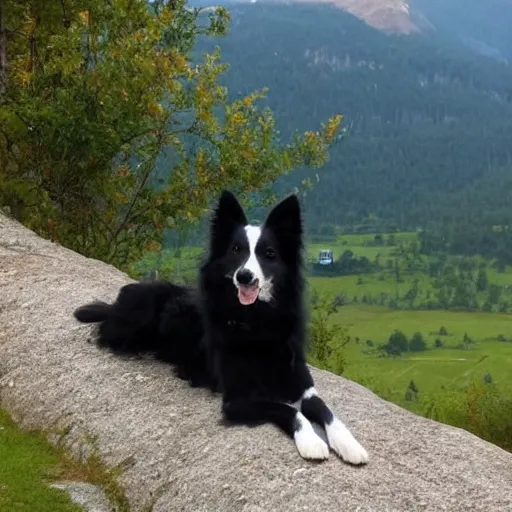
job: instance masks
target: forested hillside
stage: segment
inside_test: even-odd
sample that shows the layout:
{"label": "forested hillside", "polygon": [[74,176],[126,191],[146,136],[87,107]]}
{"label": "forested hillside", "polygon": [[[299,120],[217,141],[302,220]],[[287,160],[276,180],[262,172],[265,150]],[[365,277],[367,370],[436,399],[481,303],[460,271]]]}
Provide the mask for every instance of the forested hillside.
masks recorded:
{"label": "forested hillside", "polygon": [[[305,200],[309,223],[317,231],[329,231],[329,225],[352,226],[377,218],[402,228],[421,227],[455,217],[466,222],[508,223],[512,162],[512,140],[510,129],[512,110],[512,68],[503,62],[480,55],[462,45],[450,44],[437,32],[403,36],[386,35],[339,9],[327,6],[253,4],[230,6],[232,25],[229,35],[221,40],[203,40],[197,51],[209,50],[220,43],[224,60],[233,67],[224,80],[232,95],[239,96],[262,87],[269,87],[268,103],[276,113],[282,136],[288,138],[294,129],[302,130],[335,112],[343,112],[348,135],[332,152],[330,163],[319,173],[320,179]],[[299,183],[306,175],[299,172],[285,182],[287,186]]]}

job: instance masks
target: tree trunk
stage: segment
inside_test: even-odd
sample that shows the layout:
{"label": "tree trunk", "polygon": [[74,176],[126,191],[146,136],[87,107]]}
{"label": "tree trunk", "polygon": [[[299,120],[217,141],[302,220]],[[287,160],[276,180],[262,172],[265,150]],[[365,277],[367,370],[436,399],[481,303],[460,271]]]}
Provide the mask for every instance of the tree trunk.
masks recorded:
{"label": "tree trunk", "polygon": [[0,0],[0,95],[2,95],[6,92],[7,86],[7,38],[5,26],[4,9],[4,0]]}

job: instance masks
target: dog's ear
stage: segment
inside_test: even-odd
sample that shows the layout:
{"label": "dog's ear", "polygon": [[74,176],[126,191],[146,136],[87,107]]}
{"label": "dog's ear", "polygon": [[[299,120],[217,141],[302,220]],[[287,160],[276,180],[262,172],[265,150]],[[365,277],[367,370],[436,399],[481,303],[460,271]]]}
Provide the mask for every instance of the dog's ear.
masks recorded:
{"label": "dog's ear", "polygon": [[210,248],[213,255],[225,250],[225,246],[229,241],[235,229],[240,226],[244,226],[248,224],[247,219],[242,207],[235,196],[230,191],[224,190],[221,194],[218,204],[215,210],[211,221],[210,240]]}
{"label": "dog's ear", "polygon": [[247,225],[247,219],[242,207],[233,193],[225,189],[221,194],[218,204],[213,217],[212,223],[216,225],[226,223],[230,223],[236,225]]}
{"label": "dog's ear", "polygon": [[279,232],[279,236],[284,237],[288,239],[293,238],[300,243],[302,234],[302,223],[300,205],[299,201],[296,195],[290,195],[275,206],[268,215],[264,225],[275,232]]}

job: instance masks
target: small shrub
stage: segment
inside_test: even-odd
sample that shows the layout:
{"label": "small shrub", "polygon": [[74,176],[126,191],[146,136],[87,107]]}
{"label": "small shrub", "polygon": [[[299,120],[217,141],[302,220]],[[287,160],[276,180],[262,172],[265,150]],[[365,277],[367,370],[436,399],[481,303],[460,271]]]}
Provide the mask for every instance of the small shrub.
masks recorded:
{"label": "small shrub", "polygon": [[309,358],[312,364],[331,371],[339,375],[343,373],[346,362],[342,348],[351,341],[346,329],[341,325],[332,323],[331,316],[336,313],[337,309],[328,299],[315,293],[312,305],[312,309],[310,321],[308,325],[309,343]]}
{"label": "small shrub", "polygon": [[334,298],[332,303],[333,307],[337,309],[338,308],[347,304],[349,302],[344,294],[337,294]]}
{"label": "small shrub", "polygon": [[395,330],[391,335],[388,340],[386,344],[382,348],[387,354],[391,356],[400,356],[403,352],[407,352],[408,348],[408,340],[405,334],[401,331]]}
{"label": "small shrub", "polygon": [[463,338],[462,343],[458,344],[455,348],[461,350],[469,350],[475,348],[476,344],[476,342],[466,333],[465,333]]}
{"label": "small shrub", "polygon": [[416,352],[425,351],[427,347],[427,345],[421,333],[419,332],[415,332],[417,333],[414,333],[409,343],[409,350],[412,352]]}
{"label": "small shrub", "polygon": [[406,401],[413,402],[417,402],[418,398],[419,391],[413,380],[411,380],[408,385],[404,397]]}
{"label": "small shrub", "polygon": [[423,413],[426,417],[464,429],[508,451],[512,451],[512,423],[510,419],[512,415],[512,397],[498,388],[495,383],[488,384],[473,382],[466,389],[462,401],[459,393],[451,393],[447,392],[435,397],[427,406]]}

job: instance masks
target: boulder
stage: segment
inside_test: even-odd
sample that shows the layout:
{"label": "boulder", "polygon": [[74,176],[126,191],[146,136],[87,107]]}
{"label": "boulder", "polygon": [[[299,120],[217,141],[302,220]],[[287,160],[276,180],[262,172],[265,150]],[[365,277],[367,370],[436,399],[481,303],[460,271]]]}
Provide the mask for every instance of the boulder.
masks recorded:
{"label": "boulder", "polygon": [[313,369],[317,389],[370,453],[370,463],[363,467],[350,467],[333,455],[324,463],[309,463],[300,458],[293,442],[271,425],[254,428],[224,426],[221,422],[220,399],[206,390],[189,388],[186,383],[174,377],[169,367],[151,359],[117,358],[91,344],[94,327],[78,324],[71,315],[76,307],[95,299],[114,300],[120,287],[131,280],[112,266],[87,258],[41,238],[16,222],[0,215],[0,401],[22,426],[43,428],[54,441],[60,440],[77,458],[95,450],[107,467],[121,466],[123,471],[118,480],[133,511],[169,512],[174,510],[195,512],[344,511],[512,511],[512,455],[468,432],[419,417],[383,400],[360,385],[324,371]]}

